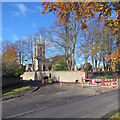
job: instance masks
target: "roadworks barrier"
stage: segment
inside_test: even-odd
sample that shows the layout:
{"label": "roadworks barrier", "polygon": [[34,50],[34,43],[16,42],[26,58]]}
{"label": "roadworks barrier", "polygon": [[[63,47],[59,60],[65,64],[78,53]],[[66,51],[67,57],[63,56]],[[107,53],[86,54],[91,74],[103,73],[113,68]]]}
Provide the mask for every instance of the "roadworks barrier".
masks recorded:
{"label": "roadworks barrier", "polygon": [[112,79],[87,79],[89,78],[85,79],[82,78],[82,84],[85,85],[85,84],[94,85],[107,86],[111,86],[113,89],[113,85],[114,86],[120,85],[119,80],[120,82],[120,79],[114,79],[116,78]]}

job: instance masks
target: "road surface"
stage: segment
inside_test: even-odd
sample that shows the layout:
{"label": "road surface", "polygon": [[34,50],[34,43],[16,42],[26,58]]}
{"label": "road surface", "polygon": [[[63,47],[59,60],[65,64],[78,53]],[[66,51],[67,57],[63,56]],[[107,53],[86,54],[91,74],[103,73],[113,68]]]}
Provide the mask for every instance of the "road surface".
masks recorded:
{"label": "road surface", "polygon": [[[2,118],[100,118],[107,113],[114,110],[118,109],[118,90],[116,90],[109,92],[96,95],[82,95],[78,93],[80,93],[77,89],[73,88],[72,87],[68,89],[63,86],[61,87],[56,85],[53,85],[49,86],[45,86],[42,91],[42,89],[41,89],[30,95],[16,99],[5,101],[2,104]],[[49,91],[54,91],[48,94],[47,94],[46,89]]]}

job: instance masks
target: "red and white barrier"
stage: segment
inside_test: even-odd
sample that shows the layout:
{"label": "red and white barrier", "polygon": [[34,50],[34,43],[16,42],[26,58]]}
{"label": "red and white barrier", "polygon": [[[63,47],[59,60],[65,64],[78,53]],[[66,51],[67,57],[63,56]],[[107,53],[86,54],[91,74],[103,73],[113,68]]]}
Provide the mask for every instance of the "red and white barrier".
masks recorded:
{"label": "red and white barrier", "polygon": [[96,80],[97,82],[104,81],[115,81],[120,80],[120,79],[84,79],[87,80],[92,81]]}
{"label": "red and white barrier", "polygon": [[[83,79],[82,77],[82,81],[84,84],[88,84],[99,85],[120,85],[119,81],[118,83],[115,83],[115,82],[120,80],[120,79]],[[104,82],[108,82],[111,81],[113,83],[104,83]],[[98,82],[102,82],[103,83],[96,83]],[[88,82],[84,81],[86,80],[90,82]]]}

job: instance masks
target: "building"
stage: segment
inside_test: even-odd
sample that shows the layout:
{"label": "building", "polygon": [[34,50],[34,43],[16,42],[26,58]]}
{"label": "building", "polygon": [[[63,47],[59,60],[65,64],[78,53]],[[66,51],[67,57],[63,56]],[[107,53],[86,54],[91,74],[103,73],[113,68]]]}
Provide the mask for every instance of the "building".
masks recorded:
{"label": "building", "polygon": [[[65,60],[65,55],[58,55],[54,57],[50,58],[45,58],[45,44],[41,44],[37,43],[34,45],[34,56],[33,63],[28,65],[26,65],[26,69],[27,73],[29,71],[53,71],[54,65],[55,63],[56,65],[59,61],[64,60]],[[75,70],[77,70],[76,64],[75,66]]]}

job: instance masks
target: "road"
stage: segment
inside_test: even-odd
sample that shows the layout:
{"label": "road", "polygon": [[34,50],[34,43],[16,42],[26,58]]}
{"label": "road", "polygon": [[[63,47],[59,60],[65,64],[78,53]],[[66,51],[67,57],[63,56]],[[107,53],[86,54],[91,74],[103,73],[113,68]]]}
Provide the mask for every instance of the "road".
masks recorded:
{"label": "road", "polygon": [[[47,86],[39,90],[34,93],[31,93],[31,95],[28,95],[20,98],[7,101],[3,102],[2,105],[2,118],[100,118],[107,113],[114,110],[118,109],[118,90],[116,90],[109,92],[96,95],[81,95],[79,91],[73,87],[70,88],[62,86],[62,87],[56,85],[52,86]],[[44,91],[47,89],[47,91],[51,91],[53,92],[48,93]]]}

